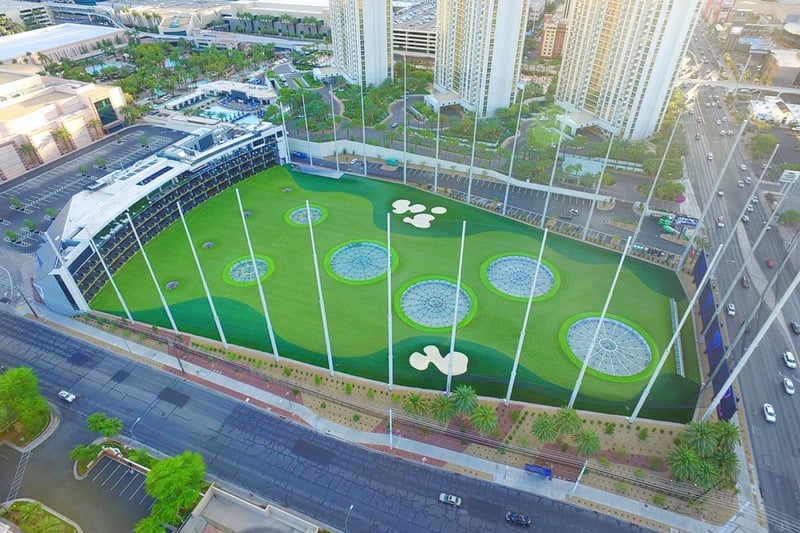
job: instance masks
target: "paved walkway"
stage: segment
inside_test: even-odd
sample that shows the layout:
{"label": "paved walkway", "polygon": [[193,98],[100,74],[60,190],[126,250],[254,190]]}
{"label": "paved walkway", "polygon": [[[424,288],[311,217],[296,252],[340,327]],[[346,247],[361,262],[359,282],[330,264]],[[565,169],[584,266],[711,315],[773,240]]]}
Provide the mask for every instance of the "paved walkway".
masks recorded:
{"label": "paved walkway", "polygon": [[[725,526],[718,528],[709,523],[616,494],[558,479],[549,480],[506,465],[402,437],[391,437],[384,433],[371,433],[358,431],[322,418],[302,404],[291,402],[287,397],[274,394],[186,361],[182,361],[185,373],[216,388],[225,390],[253,405],[263,404],[290,414],[294,418],[301,419],[315,430],[344,441],[373,447],[382,446],[422,457],[424,462],[431,458],[486,474],[496,483],[561,501],[580,500],[582,505],[595,506],[595,510],[605,513],[609,507],[642,518],[642,522],[653,521],[678,531],[696,532],[731,531],[741,528],[749,532],[767,531],[752,518],[752,509],[746,509]],[[78,321],[40,309],[43,321],[123,350],[127,349],[138,358],[178,372],[180,367],[175,357],[115,336]],[[747,469],[743,469],[742,482],[746,484]],[[741,465],[745,464],[740,456]]]}

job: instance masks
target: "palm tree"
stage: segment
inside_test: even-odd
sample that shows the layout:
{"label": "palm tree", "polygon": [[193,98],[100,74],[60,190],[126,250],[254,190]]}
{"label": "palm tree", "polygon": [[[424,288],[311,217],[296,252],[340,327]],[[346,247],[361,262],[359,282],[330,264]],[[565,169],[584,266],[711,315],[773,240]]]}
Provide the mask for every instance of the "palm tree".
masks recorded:
{"label": "palm tree", "polygon": [[575,444],[576,442],[577,450],[579,455],[595,455],[600,449],[600,441],[598,435],[593,429],[587,428],[582,428],[574,436]]}
{"label": "palm tree", "polygon": [[56,129],[53,134],[59,145],[64,147],[61,153],[73,150],[75,148],[71,132],[63,125]]}
{"label": "palm tree", "polygon": [[695,476],[692,480],[700,487],[709,489],[715,486],[719,482],[720,478],[717,468],[711,460],[700,460],[698,464],[697,472]]}
{"label": "palm tree", "polygon": [[740,429],[729,421],[719,421],[713,425],[714,434],[715,434],[719,448],[727,451],[732,449],[741,442]]}
{"label": "palm tree", "polygon": [[686,428],[682,433],[682,437],[683,441],[693,448],[699,457],[705,458],[712,455],[717,445],[717,440],[713,428],[709,422],[697,422],[693,421],[688,424]]}
{"label": "palm tree", "polygon": [[25,142],[20,145],[20,150],[21,154],[27,158],[31,164],[36,165],[42,162],[36,149],[30,142]]}
{"label": "palm tree", "polygon": [[453,397],[442,394],[435,397],[430,405],[430,415],[436,420],[442,423],[447,423],[456,415],[456,408],[452,398]]}
{"label": "palm tree", "polygon": [[403,408],[408,414],[415,415],[425,415],[428,410],[427,402],[420,392],[411,392],[403,401]]}
{"label": "palm tree", "polygon": [[477,431],[483,434],[489,433],[495,430],[497,426],[497,416],[494,408],[486,404],[479,404],[474,409],[470,418],[473,428]]}
{"label": "palm tree", "polygon": [[473,387],[469,385],[458,385],[453,392],[453,400],[457,413],[469,416],[472,414],[477,405],[477,394]]}
{"label": "palm tree", "polygon": [[699,470],[699,460],[695,452],[691,447],[684,445],[679,445],[667,455],[667,462],[671,469],[675,480],[680,481],[695,479]]}
{"label": "palm tree", "polygon": [[731,449],[726,449],[720,448],[715,452],[713,459],[720,477],[726,481],[732,483],[734,482],[739,471],[739,462],[736,453]]}
{"label": "palm tree", "polygon": [[559,435],[572,435],[578,432],[581,428],[582,422],[575,409],[564,406],[563,405],[554,416],[554,423]]}
{"label": "palm tree", "polygon": [[90,131],[96,135],[96,134],[101,131],[102,122],[97,118],[90,118],[86,123],[86,127],[90,129]]}
{"label": "palm tree", "polygon": [[541,443],[550,443],[555,441],[558,435],[555,423],[552,417],[546,413],[542,413],[534,420],[532,427],[532,433]]}

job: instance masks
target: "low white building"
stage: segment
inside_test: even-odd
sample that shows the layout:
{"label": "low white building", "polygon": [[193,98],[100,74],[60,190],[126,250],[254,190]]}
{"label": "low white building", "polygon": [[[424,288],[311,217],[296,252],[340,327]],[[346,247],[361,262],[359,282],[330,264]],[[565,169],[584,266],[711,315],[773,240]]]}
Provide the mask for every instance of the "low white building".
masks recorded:
{"label": "low white building", "polygon": [[286,162],[288,154],[284,129],[266,122],[257,125],[239,126],[224,123],[212,128],[201,128],[175,144],[123,170],[115,171],[73,196],[43,235],[45,242],[36,253],[39,267],[34,283],[38,296],[52,311],[64,314],[76,314],[89,311],[89,302],[108,280],[107,272],[113,273],[139,250],[137,240],[129,221],[129,216],[142,243],[147,242],[179,217],[178,200],[184,213],[225,189],[263,170]]}
{"label": "low white building", "polygon": [[783,101],[780,97],[772,96],[766,96],[761,100],[753,100],[748,105],[748,115],[751,121],[756,122],[768,123],[786,125],[795,125],[800,123],[800,104],[790,104]]}
{"label": "low white building", "polygon": [[66,58],[86,57],[99,53],[97,49],[100,42],[105,40],[118,41],[122,40],[127,41],[126,31],[122,28],[66,23],[0,37],[0,61],[4,63],[31,63],[44,64]]}

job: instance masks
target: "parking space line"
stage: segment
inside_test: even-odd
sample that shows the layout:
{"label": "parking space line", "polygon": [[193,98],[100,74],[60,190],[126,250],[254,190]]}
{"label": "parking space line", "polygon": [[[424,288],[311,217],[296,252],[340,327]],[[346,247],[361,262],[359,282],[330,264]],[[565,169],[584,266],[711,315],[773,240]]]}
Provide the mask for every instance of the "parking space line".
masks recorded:
{"label": "parking space line", "polygon": [[121,465],[118,462],[116,468],[114,468],[108,476],[101,484],[101,486],[104,486],[107,481],[112,478]]}

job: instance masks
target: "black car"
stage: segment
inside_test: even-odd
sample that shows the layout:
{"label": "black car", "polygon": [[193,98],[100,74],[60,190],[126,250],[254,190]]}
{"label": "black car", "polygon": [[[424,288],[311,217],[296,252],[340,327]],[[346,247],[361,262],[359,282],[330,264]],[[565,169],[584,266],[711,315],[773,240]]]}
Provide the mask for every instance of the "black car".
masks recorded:
{"label": "black car", "polygon": [[792,330],[794,334],[800,334],[800,322],[796,321],[793,321],[789,323]]}
{"label": "black car", "polygon": [[509,511],[506,513],[505,518],[507,522],[513,523],[525,526],[531,526],[532,520],[529,516],[519,513]]}

